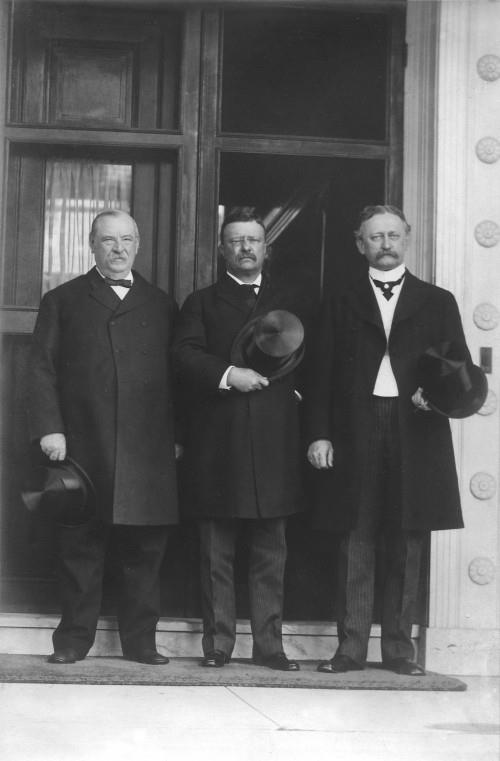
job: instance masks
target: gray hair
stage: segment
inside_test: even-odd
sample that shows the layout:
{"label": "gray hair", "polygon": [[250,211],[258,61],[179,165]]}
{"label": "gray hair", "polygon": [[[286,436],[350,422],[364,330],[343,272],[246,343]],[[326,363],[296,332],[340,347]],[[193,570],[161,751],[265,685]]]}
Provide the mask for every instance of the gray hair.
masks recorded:
{"label": "gray hair", "polygon": [[402,210],[392,205],[371,205],[364,207],[358,216],[357,226],[354,232],[355,238],[358,239],[361,237],[361,229],[363,224],[374,216],[382,214],[392,214],[400,218],[404,224],[406,234],[410,233],[411,228]]}
{"label": "gray hair", "polygon": [[135,220],[129,213],[125,211],[120,209],[115,209],[109,208],[103,210],[96,215],[93,220],[90,232],[89,237],[90,242],[92,243],[95,237],[96,231],[97,226],[101,218],[108,216],[114,217],[125,216],[129,217],[132,221],[134,225],[135,233],[138,241],[140,238],[139,232],[137,224]]}

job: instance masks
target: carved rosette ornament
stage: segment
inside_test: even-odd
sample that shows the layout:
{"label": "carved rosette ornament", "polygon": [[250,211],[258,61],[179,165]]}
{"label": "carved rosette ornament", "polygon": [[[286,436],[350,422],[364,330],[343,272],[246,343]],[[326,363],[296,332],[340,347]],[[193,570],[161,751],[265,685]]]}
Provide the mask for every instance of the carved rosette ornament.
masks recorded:
{"label": "carved rosette ornament", "polygon": [[500,141],[493,137],[483,137],[476,145],[476,156],[483,162],[489,164],[495,163],[500,157]]}
{"label": "carved rosette ornament", "polygon": [[470,484],[470,490],[474,497],[480,500],[486,500],[492,498],[496,492],[496,480],[491,474],[484,472],[478,472],[471,477]]}
{"label": "carved rosette ornament", "polygon": [[484,405],[478,410],[477,414],[487,416],[492,414],[496,411],[497,407],[497,398],[495,392],[489,389]]}
{"label": "carved rosette ornament", "polygon": [[482,330],[492,330],[498,326],[500,319],[500,314],[497,308],[492,304],[484,302],[480,304],[474,309],[473,320],[476,326]]}
{"label": "carved rosette ornament", "polygon": [[484,557],[477,557],[470,562],[468,569],[468,573],[471,580],[478,585],[485,585],[491,583],[495,575],[495,567],[491,559]]}
{"label": "carved rosette ornament", "polygon": [[476,241],[482,246],[488,248],[497,245],[500,240],[500,226],[493,221],[489,220],[484,220],[475,227],[474,234]]}
{"label": "carved rosette ornament", "polygon": [[493,82],[500,78],[500,57],[493,54],[486,54],[479,59],[477,63],[477,70],[480,77],[487,82]]}

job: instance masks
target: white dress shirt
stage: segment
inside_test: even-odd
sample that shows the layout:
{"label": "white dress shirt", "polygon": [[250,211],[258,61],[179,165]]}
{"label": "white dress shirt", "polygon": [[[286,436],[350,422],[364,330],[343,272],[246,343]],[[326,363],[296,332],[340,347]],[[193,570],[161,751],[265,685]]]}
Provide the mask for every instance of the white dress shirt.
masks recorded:
{"label": "white dress shirt", "polygon": [[370,267],[369,270],[369,278],[378,304],[387,341],[386,350],[379,368],[372,395],[384,397],[397,397],[399,394],[396,380],[392,368],[388,351],[388,343],[394,314],[404,280],[398,285],[394,286],[391,299],[387,300],[383,295],[382,290],[374,284],[373,280],[375,279],[382,282],[395,281],[402,277],[405,272],[405,265],[403,264],[389,271],[383,271]]}
{"label": "white dress shirt", "polygon": [[[112,289],[122,301],[128,293],[130,289],[124,286],[116,285],[118,286],[110,286]],[[125,275],[119,278],[121,279],[128,280],[133,284],[134,280],[133,275],[131,271]],[[96,266],[98,274],[104,279],[105,277]]]}

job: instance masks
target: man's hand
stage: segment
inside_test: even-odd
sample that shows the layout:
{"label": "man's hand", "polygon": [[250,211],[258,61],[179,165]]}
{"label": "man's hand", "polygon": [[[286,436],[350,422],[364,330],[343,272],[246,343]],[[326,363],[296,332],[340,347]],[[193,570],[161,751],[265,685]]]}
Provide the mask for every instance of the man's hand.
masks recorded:
{"label": "man's hand", "polygon": [[241,392],[247,392],[259,390],[268,386],[269,384],[269,380],[253,370],[246,368],[232,367],[228,375],[227,380],[228,385]]}
{"label": "man's hand", "polygon": [[331,441],[323,439],[319,439],[311,443],[308,449],[307,458],[311,465],[317,469],[325,469],[333,467],[334,455],[334,450]]}
{"label": "man's hand", "polygon": [[415,406],[418,410],[427,411],[432,411],[429,405],[425,399],[423,395],[423,388],[419,387],[412,397],[412,401]]}
{"label": "man's hand", "polygon": [[66,439],[64,434],[60,433],[54,433],[43,436],[40,440],[40,446],[44,454],[48,456],[50,460],[57,461],[63,461],[66,457]]}

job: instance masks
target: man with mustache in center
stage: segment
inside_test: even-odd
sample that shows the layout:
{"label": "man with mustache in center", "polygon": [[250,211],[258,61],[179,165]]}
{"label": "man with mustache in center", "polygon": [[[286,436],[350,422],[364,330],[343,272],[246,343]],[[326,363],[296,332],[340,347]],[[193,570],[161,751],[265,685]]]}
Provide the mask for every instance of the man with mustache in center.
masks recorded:
{"label": "man with mustache in center", "polygon": [[250,320],[271,310],[287,310],[298,313],[298,305],[290,291],[273,283],[263,271],[267,251],[263,221],[249,207],[239,207],[227,213],[221,228],[219,252],[224,260],[225,270],[216,284],[195,292],[188,297],[182,309],[174,343],[174,359],[188,402],[188,431],[184,461],[185,483],[184,515],[198,520],[200,534],[203,635],[203,667],[223,667],[230,660],[236,637],[236,615],[233,565],[238,534],[243,534],[249,546],[248,586],[254,662],[282,671],[298,671],[299,665],[284,654],[282,639],[283,583],[286,555],[285,530],[287,517],[300,510],[300,460],[297,401],[293,372],[272,381],[249,367],[231,365],[231,351],[235,338]]}

